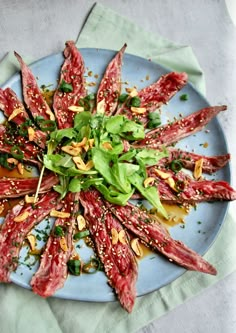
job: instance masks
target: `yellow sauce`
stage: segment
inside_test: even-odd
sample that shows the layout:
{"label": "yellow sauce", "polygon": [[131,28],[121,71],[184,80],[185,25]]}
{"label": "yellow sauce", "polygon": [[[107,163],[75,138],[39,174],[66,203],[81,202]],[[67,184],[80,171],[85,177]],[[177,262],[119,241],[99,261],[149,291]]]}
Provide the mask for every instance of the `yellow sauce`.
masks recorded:
{"label": "yellow sauce", "polygon": [[[159,221],[160,222],[168,229],[175,226],[180,224],[184,224],[184,218],[188,215],[190,208],[189,206],[187,207],[175,205],[165,204],[163,204],[163,205],[167,212],[169,217],[169,219],[167,220],[158,214],[157,213],[153,214],[153,215],[157,217]],[[153,253],[152,249],[140,242],[140,245],[142,249],[143,253],[143,255],[141,259]]]}

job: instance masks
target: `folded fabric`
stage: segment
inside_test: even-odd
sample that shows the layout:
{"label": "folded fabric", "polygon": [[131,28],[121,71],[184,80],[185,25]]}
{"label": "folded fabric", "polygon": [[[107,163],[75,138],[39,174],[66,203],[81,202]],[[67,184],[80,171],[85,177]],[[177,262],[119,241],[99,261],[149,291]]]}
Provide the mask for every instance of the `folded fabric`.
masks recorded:
{"label": "folded fabric", "polygon": [[[127,314],[120,306],[118,302],[102,303],[82,302],[52,298],[45,300],[29,291],[13,285],[0,285],[0,332],[31,332],[33,327],[33,332],[62,332],[67,333],[81,332],[98,333],[115,332],[133,332],[146,325],[151,321],[158,318],[186,300],[202,291],[209,286],[215,283],[232,272],[236,269],[236,244],[234,240],[236,229],[236,222],[229,213],[220,233],[210,250],[206,254],[205,258],[215,265],[218,271],[217,277],[188,271],[179,278],[161,289],[147,295],[138,298],[132,314]],[[154,36],[144,31],[125,18],[120,16],[108,8],[97,4],[90,14],[79,36],[77,43],[78,47],[95,47],[118,50],[126,41],[128,45],[128,52],[137,55],[156,61],[174,70],[185,71],[189,74],[190,80],[201,92],[205,92],[204,77],[200,67],[190,47],[177,45],[158,36]],[[11,53],[0,63],[0,78],[2,83],[19,68]]]}

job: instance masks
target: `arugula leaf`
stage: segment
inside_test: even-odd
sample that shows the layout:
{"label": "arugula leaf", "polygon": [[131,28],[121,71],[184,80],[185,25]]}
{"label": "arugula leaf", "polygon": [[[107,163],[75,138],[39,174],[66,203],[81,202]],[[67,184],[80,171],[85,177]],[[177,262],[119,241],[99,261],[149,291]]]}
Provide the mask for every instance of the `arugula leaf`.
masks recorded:
{"label": "arugula leaf", "polygon": [[109,117],[105,124],[105,127],[108,133],[117,134],[122,137],[128,140],[139,140],[144,138],[145,134],[143,125],[137,123],[131,120],[130,120],[123,116],[120,115]]}
{"label": "arugula leaf", "polygon": [[168,157],[169,154],[165,148],[163,148],[163,151],[160,151],[152,149],[145,149],[145,148],[141,150],[135,156],[137,161],[140,162],[140,161],[146,166],[151,166],[156,165],[159,160],[163,158]]}
{"label": "arugula leaf", "polygon": [[61,182],[57,185],[56,185],[53,187],[55,191],[61,194],[60,199],[63,199],[67,193],[68,191],[68,185],[69,179],[67,177],[63,176],[59,176],[59,181]]}
{"label": "arugula leaf", "polygon": [[157,210],[162,215],[167,219],[168,219],[168,215],[162,204],[160,200],[158,191],[156,187],[152,186],[150,186],[146,188],[143,186],[144,178],[139,175],[136,172],[128,177],[132,185],[136,187],[141,194],[149,201],[149,203],[153,205]]}
{"label": "arugula leaf", "polygon": [[131,148],[129,151],[121,155],[118,160],[121,161],[132,161],[133,159],[136,155],[136,150]]}
{"label": "arugula leaf", "polygon": [[114,190],[115,189],[107,188],[108,187],[103,184],[100,184],[95,186],[99,192],[103,195],[105,199],[111,203],[112,203],[123,206],[127,204],[127,202],[130,198],[132,195],[134,191],[134,189],[130,189],[132,190],[128,193],[124,194]]}
{"label": "arugula leaf", "polygon": [[68,188],[69,191],[74,193],[79,192],[80,192],[81,188],[81,179],[77,178],[74,178],[70,180]]}
{"label": "arugula leaf", "polygon": [[50,135],[50,138],[48,142],[47,140],[48,154],[52,154],[55,149],[60,142],[64,139],[67,138],[67,139],[71,139],[76,137],[76,133],[74,129],[72,128],[65,128],[67,129],[62,129],[53,131]]}
{"label": "arugula leaf", "polygon": [[83,112],[76,114],[75,118],[74,119],[74,129],[78,132],[80,131],[82,127],[87,126],[89,125],[92,117],[92,114],[88,111],[83,111]]}

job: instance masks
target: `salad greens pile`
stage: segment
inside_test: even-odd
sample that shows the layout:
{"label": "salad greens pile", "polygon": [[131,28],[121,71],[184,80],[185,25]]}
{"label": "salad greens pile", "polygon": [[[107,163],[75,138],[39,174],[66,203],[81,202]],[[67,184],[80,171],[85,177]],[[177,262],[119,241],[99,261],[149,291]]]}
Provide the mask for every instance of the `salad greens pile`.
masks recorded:
{"label": "salad greens pile", "polygon": [[143,197],[165,217],[167,218],[167,214],[160,201],[159,195],[156,186],[144,186],[144,182],[147,177],[146,167],[154,165],[162,158],[169,156],[164,147],[161,151],[150,149],[135,149],[129,144],[134,141],[143,139],[145,136],[145,129],[142,125],[126,118],[125,116],[119,115],[108,117],[101,113],[92,114],[90,111],[83,111],[75,115],[73,128],[60,129],[52,131],[47,142],[47,152],[43,157],[43,167],[55,172],[59,177],[60,183],[54,187],[54,190],[60,193],[62,199],[68,191],[75,192],[88,189],[91,186],[95,187],[103,196],[107,200],[112,203],[120,205],[125,205],[132,196],[135,190],[139,191]]}

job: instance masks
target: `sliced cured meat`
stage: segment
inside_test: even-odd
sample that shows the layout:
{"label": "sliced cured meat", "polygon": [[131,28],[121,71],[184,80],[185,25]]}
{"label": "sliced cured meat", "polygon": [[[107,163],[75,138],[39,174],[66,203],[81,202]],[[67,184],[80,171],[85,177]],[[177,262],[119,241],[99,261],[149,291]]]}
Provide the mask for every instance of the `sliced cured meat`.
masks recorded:
{"label": "sliced cured meat", "polygon": [[0,153],[7,153],[11,155],[13,155],[15,150],[16,151],[16,155],[22,155],[21,159],[28,163],[37,165],[38,166],[41,164],[38,160],[38,156],[42,154],[42,152],[39,148],[39,147],[25,139],[24,137],[20,136],[15,136],[14,133],[10,133],[5,126],[1,125],[0,126]]}
{"label": "sliced cured meat", "polygon": [[35,205],[29,204],[21,203],[13,207],[13,208],[7,215],[1,228],[0,237],[0,281],[5,282],[10,282],[10,273],[16,269],[18,265],[19,252],[25,237],[29,233],[32,228],[46,217],[50,212],[54,208],[61,205],[60,202],[58,205],[58,193],[51,191],[39,197],[38,201]]}
{"label": "sliced cured meat", "polygon": [[172,161],[177,161],[181,163],[183,167],[190,170],[194,170],[195,164],[195,163],[201,159],[203,160],[202,169],[202,171],[206,173],[211,174],[217,171],[222,168],[229,162],[230,158],[230,154],[221,155],[213,156],[208,156],[196,154],[192,152],[188,152],[180,149],[178,148],[171,148],[171,147],[167,149],[167,150],[169,154],[168,158],[163,159],[159,161],[159,164],[162,165],[169,166]]}
{"label": "sliced cured meat", "polygon": [[[129,312],[131,312],[134,305],[136,294],[136,290],[135,286],[137,278],[137,264],[133,253],[130,247],[126,233],[118,221],[106,208],[103,200],[98,191],[94,190],[83,192],[81,192],[80,199],[85,211],[84,215],[88,223],[91,236],[95,244],[98,255],[104,266],[105,272],[109,280],[109,284],[113,287],[118,296],[121,305]],[[114,239],[114,233],[118,238]],[[122,235],[123,240],[121,241],[120,235]]]}
{"label": "sliced cured meat", "polygon": [[[77,106],[80,99],[86,96],[86,89],[84,76],[85,70],[84,62],[82,56],[79,51],[76,47],[73,41],[68,41],[65,48],[64,52],[65,60],[61,70],[60,78],[58,87],[54,94],[53,107],[57,120],[58,125],[59,129],[73,127],[73,121],[75,112],[69,110],[69,106]],[[68,89],[63,89],[63,84],[66,88],[65,84],[69,85],[71,89],[68,92]]]}
{"label": "sliced cured meat", "polygon": [[97,111],[102,110],[107,115],[112,115],[115,111],[118,105],[118,98],[120,94],[121,88],[121,71],[123,55],[127,46],[126,43],[111,61],[108,65],[102,80],[99,86],[97,94]]}
{"label": "sliced cured meat", "polygon": [[[228,201],[236,200],[236,192],[228,183],[224,181],[205,180],[195,180],[190,177],[182,172],[175,174],[169,170],[161,170],[164,174],[164,180],[162,175],[158,174],[154,168],[150,168],[148,171],[148,175],[157,179],[157,186],[160,196],[161,200],[168,203],[187,203],[192,204],[200,202],[214,201],[221,200],[230,200]],[[166,176],[169,174],[169,177]]]}
{"label": "sliced cured meat", "polygon": [[188,78],[186,73],[171,72],[160,77],[156,82],[149,86],[143,89],[138,92],[137,96],[140,100],[140,104],[138,108],[132,109],[130,104],[131,98],[127,99],[117,111],[116,114],[122,114],[126,115],[130,119],[134,119],[139,121],[146,125],[149,119],[148,117],[149,113],[154,111],[159,108],[164,104],[167,104],[172,97],[187,83]]}
{"label": "sliced cured meat", "polygon": [[157,128],[148,132],[143,140],[138,142],[133,146],[140,147],[157,148],[164,144],[167,146],[172,144],[178,141],[203,129],[210,121],[214,117],[221,111],[225,111],[227,108],[224,104],[223,106],[207,107],[180,119],[174,122]]}
{"label": "sliced cured meat", "polygon": [[[58,289],[62,288],[67,277],[68,272],[67,263],[73,251],[73,231],[75,227],[75,218],[79,208],[78,200],[79,198],[79,193],[68,193],[63,202],[63,207],[61,211],[63,213],[68,213],[71,215],[66,218],[57,218],[50,236],[47,242],[46,247],[40,261],[40,266],[30,283],[33,291],[43,297],[48,297],[53,295]],[[55,228],[60,228],[61,232],[60,236],[55,233]]]}
{"label": "sliced cured meat", "polygon": [[21,68],[22,78],[22,88],[23,92],[24,100],[27,106],[33,117],[34,118],[40,116],[44,118],[44,120],[55,120],[55,117],[43,96],[41,91],[31,70],[30,69],[25,63],[21,57],[18,53],[14,52],[15,55],[20,64]]}
{"label": "sliced cured meat", "polygon": [[165,256],[171,261],[190,270],[193,270],[214,275],[217,273],[215,268],[205,260],[197,253],[178,240],[174,240],[167,232],[165,228],[157,220],[152,218],[146,212],[135,206],[129,203],[125,206],[117,206],[106,203],[107,206],[125,227],[140,238],[144,243]]}
{"label": "sliced cured meat", "polygon": [[[26,111],[23,104],[22,103],[18,98],[14,91],[10,88],[6,88],[5,90],[0,89],[0,108],[4,113],[7,118],[12,121],[16,124],[18,125],[22,125],[26,124],[27,120],[29,120],[29,116]],[[31,140],[39,146],[44,149],[46,144],[46,137],[47,139],[46,133],[43,132],[37,129],[33,129],[33,137]],[[26,129],[30,127],[30,125],[25,125]],[[28,137],[28,132],[27,134],[26,134]]]}
{"label": "sliced cured meat", "polygon": [[[0,178],[0,199],[9,198],[15,198],[26,195],[27,194],[32,194],[36,192],[37,187],[39,179],[38,177],[33,178],[13,178],[3,177],[5,178]],[[43,177],[39,192],[41,193],[49,191],[52,187],[58,183],[58,178],[55,174],[51,173],[48,175]]]}

